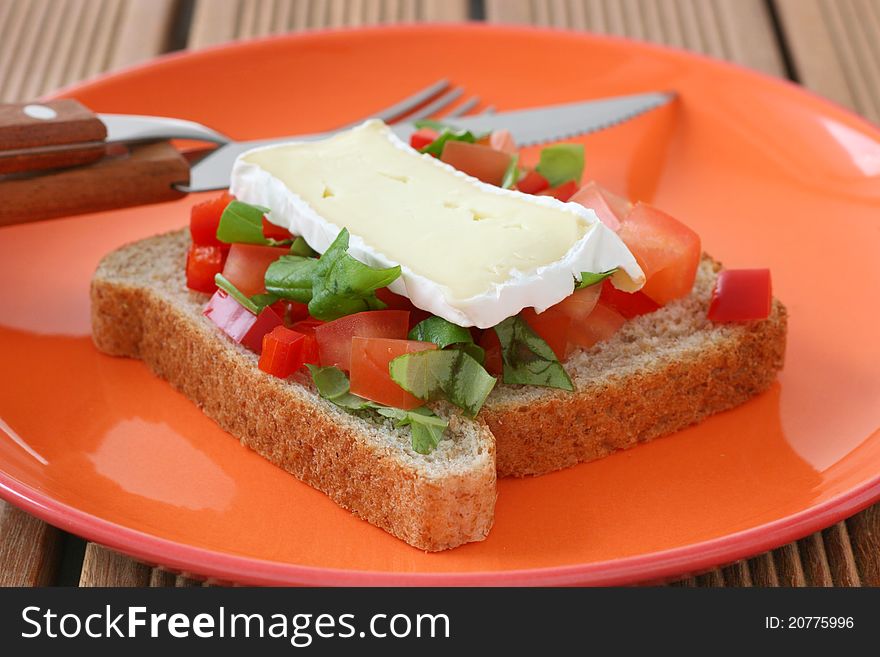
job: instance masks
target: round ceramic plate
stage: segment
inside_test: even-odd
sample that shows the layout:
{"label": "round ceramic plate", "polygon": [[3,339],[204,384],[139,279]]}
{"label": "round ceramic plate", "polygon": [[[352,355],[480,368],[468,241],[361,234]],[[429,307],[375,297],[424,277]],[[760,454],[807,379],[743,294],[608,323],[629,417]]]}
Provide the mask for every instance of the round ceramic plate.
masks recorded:
{"label": "round ceramic plate", "polygon": [[139,362],[100,355],[89,340],[89,277],[101,256],[120,244],[184,225],[195,197],[172,203],[5,228],[0,232],[0,489],[5,498],[49,522],[152,563],[225,580],[252,583],[357,584],[526,584],[623,583],[675,576],[757,553],[808,534],[862,508],[880,495],[880,346],[876,300],[880,297],[880,131],[860,119],[799,89],[719,62],[639,43],[563,32],[470,25],[405,27],[308,34],[239,44],[165,58],[68,91],[96,111],[173,115],[199,121],[241,139],[316,131],[355,120],[445,76],[501,110],[662,89],[677,90],[679,103],[586,138],[587,174],[620,193],[654,203],[698,230],[706,250],[730,267],[771,267],[775,293],[791,311],[786,368],[773,388],[746,404],[677,434],[601,460],[537,478],[500,481],[495,525],[486,541],[428,555],[369,525],[240,445]]}

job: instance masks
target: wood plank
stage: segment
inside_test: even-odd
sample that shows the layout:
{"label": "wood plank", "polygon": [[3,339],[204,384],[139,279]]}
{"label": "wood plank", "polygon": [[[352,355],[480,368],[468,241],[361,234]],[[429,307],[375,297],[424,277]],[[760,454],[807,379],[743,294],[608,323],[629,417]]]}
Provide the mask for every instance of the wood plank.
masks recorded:
{"label": "wood plank", "polygon": [[140,62],[166,50],[181,0],[3,0],[0,11],[0,102],[32,99],[55,89],[106,71]]}
{"label": "wood plank", "polygon": [[141,564],[130,558],[93,543],[89,543],[86,548],[79,585],[85,587],[140,587],[150,585],[151,571],[148,566]]}
{"label": "wood plank", "polygon": [[45,586],[53,583],[60,562],[61,550],[60,532],[55,528],[0,500],[0,586]]}
{"label": "wood plank", "polygon": [[190,30],[188,47],[195,49],[228,41],[317,28],[369,25],[418,21],[460,21],[468,18],[468,0],[197,0]]}
{"label": "wood plank", "polygon": [[775,37],[771,17],[764,0],[621,0],[610,2],[598,0],[485,0],[487,21],[503,23],[520,23],[587,30],[646,40],[689,49],[712,56],[729,60],[777,76],[783,76],[785,72],[784,62]]}

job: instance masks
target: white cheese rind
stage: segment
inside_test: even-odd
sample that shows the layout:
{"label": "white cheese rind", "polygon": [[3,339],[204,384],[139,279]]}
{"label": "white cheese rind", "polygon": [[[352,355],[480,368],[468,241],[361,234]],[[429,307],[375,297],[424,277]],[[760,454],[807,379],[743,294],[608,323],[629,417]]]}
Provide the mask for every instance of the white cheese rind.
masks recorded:
{"label": "white cheese rind", "polygon": [[[513,190],[505,190],[479,181],[428,155],[420,154],[399,139],[384,124],[381,128],[391,144],[414,158],[421,158],[459,178],[483,193],[505,195],[527,204],[549,207],[569,213],[588,224],[585,234],[572,245],[562,258],[529,271],[512,269],[508,278],[502,282],[489,284],[483,292],[466,298],[456,298],[448,287],[415,272],[404,263],[396,262],[382,253],[380,244],[369,243],[369,235],[351,234],[349,252],[355,258],[371,266],[383,268],[401,264],[402,275],[390,287],[392,291],[408,297],[416,306],[459,325],[489,328],[530,306],[540,312],[569,296],[581,272],[598,272],[619,268],[612,280],[616,286],[629,291],[637,290],[644,283],[644,276],[633,256],[616,234],[601,223],[593,211],[577,204],[561,202],[551,197],[529,195]],[[232,171],[231,191],[241,201],[270,207],[269,220],[303,237],[316,251],[323,253],[337,237],[341,228],[323,217],[307,202],[277,177],[247,158],[254,153],[288,146],[297,142],[267,146],[243,153],[237,159]],[[369,121],[352,130],[377,130],[377,122]]]}

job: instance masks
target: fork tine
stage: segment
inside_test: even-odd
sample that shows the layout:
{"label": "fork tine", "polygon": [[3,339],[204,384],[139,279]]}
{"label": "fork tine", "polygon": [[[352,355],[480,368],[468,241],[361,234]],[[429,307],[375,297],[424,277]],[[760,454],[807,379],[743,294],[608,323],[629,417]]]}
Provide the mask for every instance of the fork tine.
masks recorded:
{"label": "fork tine", "polygon": [[445,91],[450,87],[450,82],[446,79],[441,79],[392,105],[357,121],[347,124],[337,129],[341,130],[353,127],[358,125],[368,118],[375,118],[380,119],[388,123],[394,122],[415,108]]}
{"label": "fork tine", "polygon": [[413,121],[428,117],[448,106],[460,97],[465,92],[460,88],[455,88],[441,95],[441,96],[408,116],[406,120]]}
{"label": "fork tine", "polygon": [[480,101],[479,97],[474,96],[464,101],[445,116],[445,118],[453,118],[463,116],[475,107]]}

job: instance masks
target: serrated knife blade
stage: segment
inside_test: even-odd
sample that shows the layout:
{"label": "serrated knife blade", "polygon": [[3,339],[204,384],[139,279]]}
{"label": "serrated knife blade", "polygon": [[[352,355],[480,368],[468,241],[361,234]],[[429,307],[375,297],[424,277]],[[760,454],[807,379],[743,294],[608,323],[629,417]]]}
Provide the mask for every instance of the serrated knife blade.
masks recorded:
{"label": "serrated knife blade", "polygon": [[[566,139],[603,129],[621,123],[669,102],[675,97],[675,92],[650,92],[639,94],[556,105],[455,118],[452,123],[458,127],[476,132],[484,132],[504,128],[509,130],[518,145],[526,146]],[[293,141],[314,140],[332,135],[335,131],[225,144],[212,151],[192,166],[189,184],[177,186],[179,190],[185,192],[199,192],[228,188],[234,160],[242,153],[256,147]],[[401,123],[391,126],[396,135],[407,142],[415,128],[411,123]]]}

